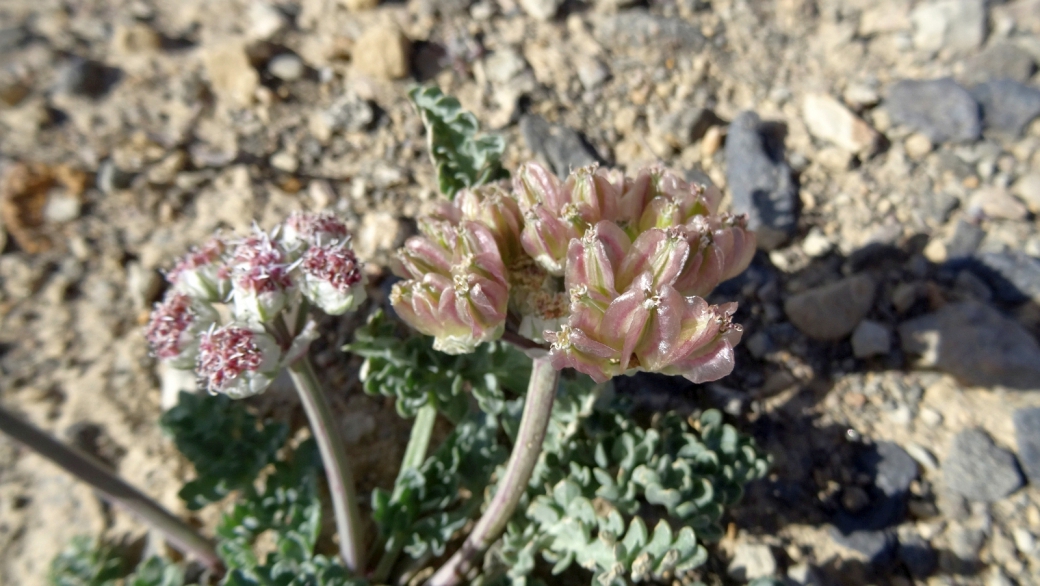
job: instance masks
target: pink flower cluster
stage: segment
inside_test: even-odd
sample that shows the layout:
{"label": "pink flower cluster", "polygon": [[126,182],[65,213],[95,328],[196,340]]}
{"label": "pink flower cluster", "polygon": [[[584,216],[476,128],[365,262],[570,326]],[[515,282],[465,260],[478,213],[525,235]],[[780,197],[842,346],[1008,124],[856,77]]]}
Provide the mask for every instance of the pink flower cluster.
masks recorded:
{"label": "pink flower cluster", "polygon": [[337,315],[356,308],[365,298],[363,266],[350,247],[347,226],[331,213],[311,214],[295,213],[269,234],[259,230],[235,242],[218,236],[203,246],[194,249],[177,262],[166,278],[172,285],[162,302],[155,305],[145,335],[157,357],[176,368],[194,369],[210,392],[227,394],[236,398],[254,395],[265,390],[283,365],[294,360],[313,334],[313,328],[291,332],[297,320],[288,318],[301,311],[304,300],[330,314]]}
{"label": "pink flower cluster", "polygon": [[733,346],[740,340],[741,328],[730,321],[736,305],[712,306],[702,299],[721,282],[745,270],[757,246],[744,218],[717,212],[721,196],[717,189],[690,184],[667,171],[652,166],[630,177],[592,166],[576,170],[563,182],[536,163],[522,165],[511,184],[496,184],[465,191],[436,217],[420,223],[421,236],[410,239],[399,253],[392,269],[406,280],[396,285],[390,298],[398,314],[419,331],[435,337],[435,347],[447,352],[466,353],[480,343],[498,338],[507,326],[537,342],[550,342],[552,359],[557,368],[572,367],[600,381],[634,370],[681,374],[696,382],[716,380],[733,370]]}

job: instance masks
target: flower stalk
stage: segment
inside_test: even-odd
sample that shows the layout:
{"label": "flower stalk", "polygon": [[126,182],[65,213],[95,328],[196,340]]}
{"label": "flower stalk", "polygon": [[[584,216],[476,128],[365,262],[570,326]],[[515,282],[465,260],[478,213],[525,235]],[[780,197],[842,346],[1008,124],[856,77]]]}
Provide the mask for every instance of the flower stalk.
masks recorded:
{"label": "flower stalk", "polygon": [[355,485],[343,442],[329,404],[325,397],[320,383],[309,360],[304,356],[291,365],[288,370],[295,385],[308,418],[324,464],[332,502],[342,558],[347,568],[356,572],[362,572],[365,564],[363,542],[364,538]]}
{"label": "flower stalk", "polygon": [[55,439],[48,434],[0,407],[0,430],[99,491],[105,500],[125,510],[143,522],[161,532],[175,548],[197,559],[216,574],[223,574],[224,566],[211,542],[199,534],[189,525],[171,513],[145,494],[125,482],[92,457]]}
{"label": "flower stalk", "polygon": [[535,466],[541,454],[541,448],[546,434],[560,374],[547,356],[534,360],[523,412],[516,440],[504,473],[497,486],[497,490],[488,506],[459,550],[427,581],[427,586],[450,586],[468,581],[466,577],[475,567],[478,558],[501,535],[526,490]]}

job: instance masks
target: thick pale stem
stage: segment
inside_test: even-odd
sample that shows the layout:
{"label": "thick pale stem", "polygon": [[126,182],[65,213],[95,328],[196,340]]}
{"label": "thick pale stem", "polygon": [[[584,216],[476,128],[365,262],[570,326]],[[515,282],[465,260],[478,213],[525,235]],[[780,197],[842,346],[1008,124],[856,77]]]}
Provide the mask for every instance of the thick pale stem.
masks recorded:
{"label": "thick pale stem", "polygon": [[418,410],[402,462],[398,477],[398,480],[404,472],[410,468],[417,468],[421,467],[426,458],[438,412],[432,397],[429,402]]}
{"label": "thick pale stem", "polygon": [[364,565],[363,533],[354,482],[338,427],[317,377],[308,359],[303,356],[288,369],[298,391],[322,457],[330,492],[340,544],[341,555],[347,568],[359,574],[363,573]]}
{"label": "thick pale stem", "polygon": [[[399,483],[403,474],[410,468],[419,468],[425,460],[431,439],[437,415],[437,409],[432,397],[429,402],[418,410],[402,462],[397,481]],[[397,539],[394,547],[383,553],[377,566],[372,575],[372,580],[376,583],[382,583],[387,579],[403,547],[403,539]],[[379,546],[381,550],[385,545],[385,538]]]}
{"label": "thick pale stem", "polygon": [[434,575],[428,582],[426,586],[450,586],[467,581],[466,577],[474,568],[480,555],[501,535],[526,489],[536,463],[540,455],[550,417],[560,373],[552,365],[548,357],[534,359],[526,398],[516,442],[504,473],[497,486],[496,492],[484,513],[461,547]]}
{"label": "thick pale stem", "polygon": [[128,484],[90,456],[53,438],[45,432],[22,420],[0,407],[0,430],[99,491],[105,500],[127,511],[145,523],[161,532],[175,548],[196,558],[216,573],[223,574],[223,565],[212,543],[200,535],[189,525],[174,515],[143,493]]}

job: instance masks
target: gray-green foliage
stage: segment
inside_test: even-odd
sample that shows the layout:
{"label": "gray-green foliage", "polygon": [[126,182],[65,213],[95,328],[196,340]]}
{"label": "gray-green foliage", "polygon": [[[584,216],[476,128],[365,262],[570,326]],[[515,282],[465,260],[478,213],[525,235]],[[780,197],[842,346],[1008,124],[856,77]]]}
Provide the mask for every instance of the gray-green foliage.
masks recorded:
{"label": "gray-green foliage", "polygon": [[185,572],[182,566],[167,559],[157,556],[152,556],[139,563],[133,574],[124,579],[124,586],[183,586],[185,582]]}
{"label": "gray-green foliage", "polygon": [[48,579],[52,586],[114,586],[116,580],[124,575],[124,561],[112,547],[87,536],[76,536],[69,544],[51,563]]}
{"label": "gray-green foliage", "polygon": [[468,410],[467,390],[473,395],[482,411],[493,414],[501,412],[507,389],[519,394],[525,390],[530,370],[530,359],[510,345],[500,342],[483,344],[470,354],[454,356],[433,350],[432,339],[407,330],[403,333],[398,324],[380,311],[375,311],[364,326],[356,330],[354,342],[343,349],[366,358],[360,373],[367,394],[396,397],[397,411],[404,417],[414,417],[419,408],[434,400],[440,411],[453,421],[460,421]]}
{"label": "gray-green foliage", "polygon": [[[593,572],[593,584],[622,584],[682,574],[704,564],[708,555],[701,542],[715,541],[722,535],[718,523],[724,508],[739,500],[744,483],[765,475],[769,460],[758,452],[751,440],[724,423],[718,411],[707,411],[698,419],[698,430],[673,413],[657,418],[647,430],[619,412],[595,412],[580,423],[569,437],[559,437],[556,449],[545,451],[539,486],[532,486],[528,508],[515,516],[495,553],[504,563],[513,584],[522,584],[535,566],[537,554],[554,564],[553,571],[558,574],[575,562]],[[645,519],[657,519],[651,530]]]}
{"label": "gray-green foliage", "polygon": [[142,561],[130,574],[126,576],[129,566],[126,561],[115,548],[99,540],[92,539],[87,536],[77,536],[50,564],[49,581],[52,586],[184,586],[185,582],[183,567],[169,560],[158,556],[152,556]]}
{"label": "gray-green foliage", "polygon": [[[320,462],[314,441],[308,440],[295,449],[289,459],[278,459],[278,453],[286,446],[287,426],[281,423],[261,422],[246,411],[243,404],[225,398],[181,393],[179,405],[163,416],[162,424],[178,447],[195,465],[198,477],[192,484],[203,488],[190,491],[189,504],[200,506],[232,491],[237,491],[238,497],[231,509],[222,516],[216,530],[217,550],[229,570],[221,584],[228,586],[344,586],[366,583],[353,577],[338,561],[315,552],[321,525],[321,505],[317,491]],[[259,556],[254,547],[262,534],[274,545],[274,551]],[[181,493],[184,497],[189,483]]]}
{"label": "gray-green foliage", "polygon": [[[381,534],[387,541],[386,550],[402,549],[414,560],[429,552],[436,556],[442,555],[449,540],[477,512],[490,477],[496,466],[505,461],[509,453],[495,440],[499,429],[492,416],[476,416],[461,423],[420,467],[407,470],[398,478],[392,492],[376,489],[372,498],[373,515]],[[461,489],[471,496],[463,501]]]}
{"label": "gray-green foliage", "polygon": [[214,396],[181,392],[177,405],[162,416],[160,423],[165,432],[172,438],[177,447],[195,466],[197,479],[186,483],[178,494],[190,509],[196,510],[210,503],[221,500],[230,492],[250,485],[263,468],[275,460],[275,454],[285,443],[289,427],[281,423],[268,422],[261,426],[255,417],[249,414],[243,405],[223,395]]}
{"label": "gray-green foliage", "polygon": [[[321,505],[317,491],[317,470],[320,464],[315,443],[309,440],[298,448],[291,462],[277,461],[273,470],[263,481],[264,489],[250,491],[222,517],[217,527],[218,552],[229,569],[222,586],[353,586],[367,583],[352,576],[337,560],[315,553],[321,522]],[[264,556],[258,556],[254,546],[261,534],[269,534],[275,548]]]}
{"label": "gray-green foliage", "polygon": [[485,135],[478,138],[479,123],[473,114],[463,109],[458,100],[441,92],[437,87],[417,87],[410,91],[409,95],[421,116],[427,131],[427,140],[431,158],[437,172],[439,187],[442,193],[451,198],[462,189],[509,177],[509,173],[502,167],[500,159],[505,147],[504,138],[496,135]]}

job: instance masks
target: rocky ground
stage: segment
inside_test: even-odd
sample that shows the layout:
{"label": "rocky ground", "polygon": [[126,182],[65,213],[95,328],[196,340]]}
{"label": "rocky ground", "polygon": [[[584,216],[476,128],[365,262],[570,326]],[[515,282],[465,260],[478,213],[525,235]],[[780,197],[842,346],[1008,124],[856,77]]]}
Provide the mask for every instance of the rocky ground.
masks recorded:
{"label": "rocky ground", "polygon": [[[419,120],[405,100],[415,82],[437,83],[509,140],[508,165],[536,156],[559,170],[595,161],[630,169],[656,161],[724,188],[730,208],[750,214],[764,248],[747,273],[717,291],[717,301],[737,299],[745,332],[735,375],[701,389],[654,377],[631,378],[622,385],[649,409],[720,406],[770,450],[776,461],[771,477],[750,487],[711,563],[725,582],[776,574],[799,584],[1040,584],[1040,179],[1040,0],[894,0],[588,0],[270,0],[4,0],[0,16],[0,403],[107,461],[127,479],[183,514],[175,493],[190,471],[155,425],[162,404],[193,380],[156,369],[139,328],[161,289],[161,269],[216,228],[269,227],[293,209],[334,209],[348,218],[377,285],[382,275],[377,265],[413,231],[413,219],[435,204],[436,190]],[[112,539],[139,540],[144,530],[42,460],[0,437],[0,584],[42,584],[49,559],[74,535],[104,533]],[[336,395],[363,489],[391,483],[407,430],[389,405],[358,393],[355,365],[335,349],[350,336],[350,320],[328,320],[326,338],[316,357]],[[275,389],[256,407],[303,418],[289,391]]]}

